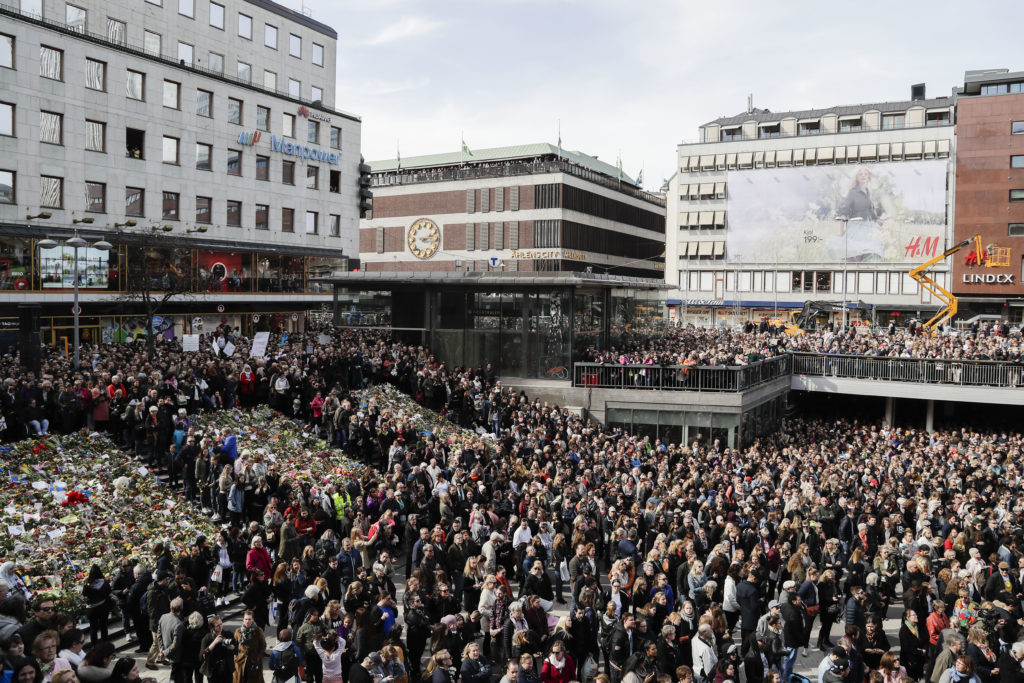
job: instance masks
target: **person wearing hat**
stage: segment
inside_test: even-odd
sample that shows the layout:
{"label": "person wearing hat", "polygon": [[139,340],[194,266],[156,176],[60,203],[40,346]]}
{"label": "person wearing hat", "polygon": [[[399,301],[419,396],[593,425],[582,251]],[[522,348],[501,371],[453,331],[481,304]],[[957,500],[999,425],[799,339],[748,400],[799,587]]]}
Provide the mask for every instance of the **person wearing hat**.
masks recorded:
{"label": "person wearing hat", "polygon": [[805,607],[797,592],[797,585],[795,581],[788,580],[783,583],[783,592],[781,596],[781,614],[783,621],[783,645],[790,650],[781,665],[782,681],[788,681],[792,675],[794,665],[800,647],[806,647],[807,643],[804,640]]}
{"label": "person wearing hat", "polygon": [[1004,561],[1000,561],[997,570],[988,578],[983,589],[984,598],[991,601],[1000,600],[1009,604],[1018,604],[1017,596],[1021,591],[1018,579],[1010,570],[1010,565]]}

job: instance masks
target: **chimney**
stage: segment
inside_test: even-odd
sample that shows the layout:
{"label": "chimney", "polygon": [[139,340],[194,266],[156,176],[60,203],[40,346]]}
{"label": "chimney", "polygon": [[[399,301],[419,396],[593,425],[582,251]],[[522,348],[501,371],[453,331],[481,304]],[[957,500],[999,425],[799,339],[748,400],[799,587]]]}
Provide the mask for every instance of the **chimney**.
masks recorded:
{"label": "chimney", "polygon": [[753,112],[753,105],[752,94],[748,94],[747,111],[748,115],[749,114]]}
{"label": "chimney", "polygon": [[915,84],[911,86],[911,100],[915,101],[920,100],[926,99],[926,86],[923,82],[919,84]]}

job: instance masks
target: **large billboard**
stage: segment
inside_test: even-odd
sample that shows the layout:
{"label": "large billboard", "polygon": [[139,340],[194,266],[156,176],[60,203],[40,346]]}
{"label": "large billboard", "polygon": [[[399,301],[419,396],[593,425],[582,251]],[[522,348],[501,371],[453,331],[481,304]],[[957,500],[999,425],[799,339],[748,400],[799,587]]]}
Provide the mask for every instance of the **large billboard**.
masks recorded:
{"label": "large billboard", "polygon": [[828,263],[918,263],[941,253],[945,247],[947,161],[931,161],[780,168],[730,172],[728,176],[728,223],[726,255],[729,262]]}

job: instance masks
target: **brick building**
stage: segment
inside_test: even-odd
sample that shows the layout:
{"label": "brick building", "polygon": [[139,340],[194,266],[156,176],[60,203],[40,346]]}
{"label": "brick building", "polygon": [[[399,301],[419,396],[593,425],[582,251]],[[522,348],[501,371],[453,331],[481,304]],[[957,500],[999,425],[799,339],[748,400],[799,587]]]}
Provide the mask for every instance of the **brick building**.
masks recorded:
{"label": "brick building", "polygon": [[638,188],[635,182],[612,165],[593,157],[543,143],[501,148],[475,150],[470,156],[460,152],[372,162],[373,212],[360,223],[359,250],[365,271],[476,271],[480,270],[612,273],[618,275],[661,278],[664,266],[665,199]]}

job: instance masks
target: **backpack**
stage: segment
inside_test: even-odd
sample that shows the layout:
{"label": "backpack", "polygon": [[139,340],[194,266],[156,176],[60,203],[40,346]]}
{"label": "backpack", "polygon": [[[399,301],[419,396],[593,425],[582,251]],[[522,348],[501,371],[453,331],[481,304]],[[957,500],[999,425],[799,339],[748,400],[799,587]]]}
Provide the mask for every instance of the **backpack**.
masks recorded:
{"label": "backpack", "polygon": [[279,651],[275,650],[272,654],[270,665],[277,680],[290,680],[297,676],[299,665],[299,657],[296,650],[297,646],[293,643],[288,649]]}

